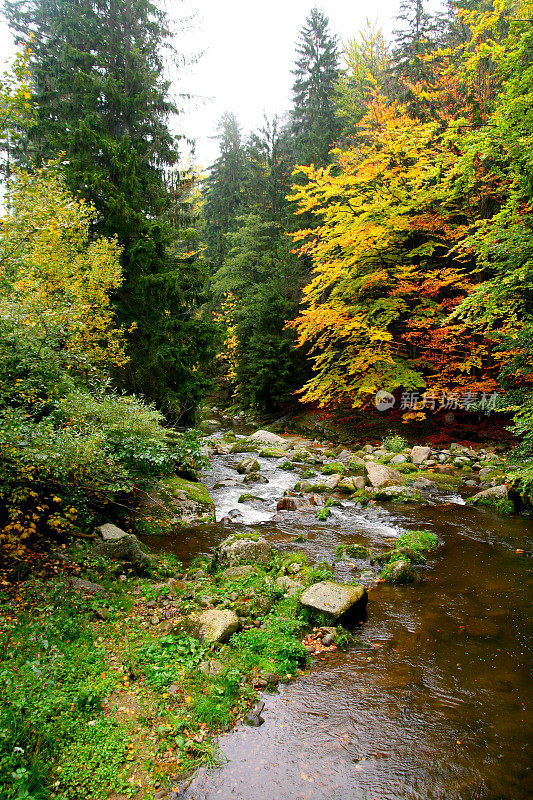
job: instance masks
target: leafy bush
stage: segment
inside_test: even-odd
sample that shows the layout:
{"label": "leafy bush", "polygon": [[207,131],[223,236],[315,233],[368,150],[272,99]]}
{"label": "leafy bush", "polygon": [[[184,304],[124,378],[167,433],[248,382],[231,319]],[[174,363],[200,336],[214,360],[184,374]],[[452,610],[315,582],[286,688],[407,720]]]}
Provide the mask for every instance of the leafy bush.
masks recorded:
{"label": "leafy bush", "polygon": [[399,434],[390,432],[387,436],[383,438],[382,443],[382,447],[388,451],[396,453],[401,453],[408,445],[407,440]]}

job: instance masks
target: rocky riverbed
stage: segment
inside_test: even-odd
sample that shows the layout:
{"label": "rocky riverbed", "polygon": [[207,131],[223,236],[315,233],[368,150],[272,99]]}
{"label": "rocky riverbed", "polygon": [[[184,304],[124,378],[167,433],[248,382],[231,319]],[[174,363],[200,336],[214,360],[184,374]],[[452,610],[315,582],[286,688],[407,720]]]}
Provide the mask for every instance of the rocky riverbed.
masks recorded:
{"label": "rocky riverbed", "polygon": [[[526,798],[532,787],[525,750],[533,732],[525,710],[530,694],[526,673],[531,626],[528,604],[532,595],[526,556],[533,550],[533,527],[530,519],[513,515],[513,500],[506,489],[509,468],[501,454],[488,447],[472,449],[457,443],[441,449],[386,440],[383,446],[365,444],[347,449],[322,440],[253,430],[240,419],[230,431],[213,419],[207,447],[212,466],[201,477],[214,503],[217,523],[195,525],[174,537],[149,538],[153,547],[172,552],[187,564],[200,554],[210,558],[223,539],[255,532],[282,554],[299,553],[305,564],[327,566],[331,576],[313,584],[300,578],[301,564],[293,556],[272,579],[303,606],[310,597],[317,607],[332,602],[329,585],[361,588],[369,596],[366,616],[357,619],[357,641],[344,653],[335,644],[340,629],[334,615],[306,633],[301,642],[314,659],[309,670],[261,698],[260,723],[242,727],[221,741],[228,764],[215,771],[202,770],[180,795],[190,798],[236,798],[255,800],[263,796],[265,785],[276,798],[433,798]],[[435,542],[423,554],[409,546],[411,533],[433,535]],[[251,608],[236,608],[240,626],[254,626],[259,620],[238,614]],[[259,677],[256,689],[268,683]]]}

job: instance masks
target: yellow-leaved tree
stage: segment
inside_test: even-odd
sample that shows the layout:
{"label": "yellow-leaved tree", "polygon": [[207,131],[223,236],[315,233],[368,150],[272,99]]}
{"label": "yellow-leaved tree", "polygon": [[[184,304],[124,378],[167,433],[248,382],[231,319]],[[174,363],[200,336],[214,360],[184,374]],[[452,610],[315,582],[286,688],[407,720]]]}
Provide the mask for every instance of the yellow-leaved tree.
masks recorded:
{"label": "yellow-leaved tree", "polygon": [[21,171],[12,176],[9,193],[9,206],[0,230],[0,315],[4,325],[24,330],[37,341],[42,352],[53,351],[59,355],[63,367],[86,374],[91,371],[108,369],[125,364],[123,331],[115,324],[109,296],[121,284],[120,248],[116,240],[101,238],[91,240],[89,231],[97,213],[92,206],[73,197],[62,180],[57,162],[53,162],[32,173]]}

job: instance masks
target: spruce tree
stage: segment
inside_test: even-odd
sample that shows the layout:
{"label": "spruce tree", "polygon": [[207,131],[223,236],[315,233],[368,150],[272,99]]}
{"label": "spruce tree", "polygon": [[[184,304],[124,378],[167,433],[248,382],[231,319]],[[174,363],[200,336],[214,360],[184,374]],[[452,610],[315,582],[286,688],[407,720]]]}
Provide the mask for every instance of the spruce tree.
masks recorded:
{"label": "spruce tree", "polygon": [[399,28],[394,31],[395,37],[395,47],[393,52],[395,72],[399,78],[415,83],[423,81],[426,76],[426,71],[424,63],[424,56],[431,51],[437,37],[436,20],[426,9],[424,0],[402,0],[396,21],[400,23]]}
{"label": "spruce tree", "polygon": [[206,246],[205,257],[212,271],[218,269],[223,262],[227,252],[227,243],[226,234],[234,228],[236,218],[243,210],[246,169],[244,149],[241,140],[241,133],[237,117],[232,113],[224,113],[218,124],[219,155],[210,169],[209,174],[204,186],[204,195],[205,203],[203,211],[204,223],[204,242]]}
{"label": "spruce tree", "polygon": [[65,176],[71,189],[96,205],[98,211],[97,232],[106,236],[116,235],[123,248],[124,281],[116,300],[119,321],[132,329],[129,347],[130,361],[122,381],[130,389],[157,401],[168,412],[179,415],[194,409],[202,389],[202,366],[211,355],[209,326],[197,319],[203,280],[180,231],[183,201],[190,182],[179,175],[177,142],[168,125],[176,109],[169,96],[169,84],[164,75],[165,49],[170,53],[171,33],[165,13],[149,0],[17,0],[5,0],[5,15],[19,43],[34,35],[30,66],[35,100],[38,106],[37,122],[29,132],[18,158],[24,163],[39,163],[61,151],[65,153]]}
{"label": "spruce tree", "polygon": [[335,86],[339,77],[337,44],[336,39],[329,33],[329,20],[322,12],[314,8],[310,13],[302,30],[296,50],[298,56],[293,74],[295,78],[293,88],[292,128],[295,141],[296,162],[308,165],[325,166],[329,161],[329,153],[339,132],[339,126],[335,115],[334,104]]}

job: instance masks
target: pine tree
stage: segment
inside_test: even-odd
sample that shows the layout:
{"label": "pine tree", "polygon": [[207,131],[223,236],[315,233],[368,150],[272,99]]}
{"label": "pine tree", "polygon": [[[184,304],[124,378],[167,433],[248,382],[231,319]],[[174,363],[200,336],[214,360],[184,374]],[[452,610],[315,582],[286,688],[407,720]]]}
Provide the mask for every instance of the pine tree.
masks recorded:
{"label": "pine tree", "polygon": [[125,280],[117,296],[118,320],[134,329],[129,344],[130,365],[122,377],[126,386],[155,400],[174,415],[193,410],[202,388],[201,366],[210,356],[208,328],[198,320],[197,308],[201,298],[202,280],[197,263],[188,253],[188,244],[181,242],[182,202],[190,182],[179,175],[177,143],[169,128],[169,119],[177,110],[169,96],[169,84],[164,75],[165,48],[169,49],[171,33],[165,13],[148,0],[5,0],[5,14],[19,42],[34,37],[30,67],[38,115],[18,157],[24,163],[38,163],[62,150],[65,154],[65,176],[70,188],[95,204],[99,214],[96,225],[99,235],[116,236],[123,247],[123,271]]}
{"label": "pine tree", "polygon": [[329,20],[323,13],[315,8],[310,13],[302,30],[296,51],[298,56],[293,74],[295,78],[293,88],[292,128],[295,139],[296,162],[307,165],[312,163],[316,166],[325,166],[329,161],[329,153],[339,132],[339,128],[334,109],[334,88],[339,76],[337,44],[336,39],[329,33]]}
{"label": "pine tree", "polygon": [[246,174],[245,154],[241,139],[241,133],[237,117],[232,113],[224,113],[218,124],[219,155],[209,171],[209,175],[205,183],[204,192],[205,205],[203,210],[204,228],[205,257],[213,272],[222,265],[227,252],[227,243],[226,234],[233,229],[236,217],[242,212],[244,200],[244,186]]}

